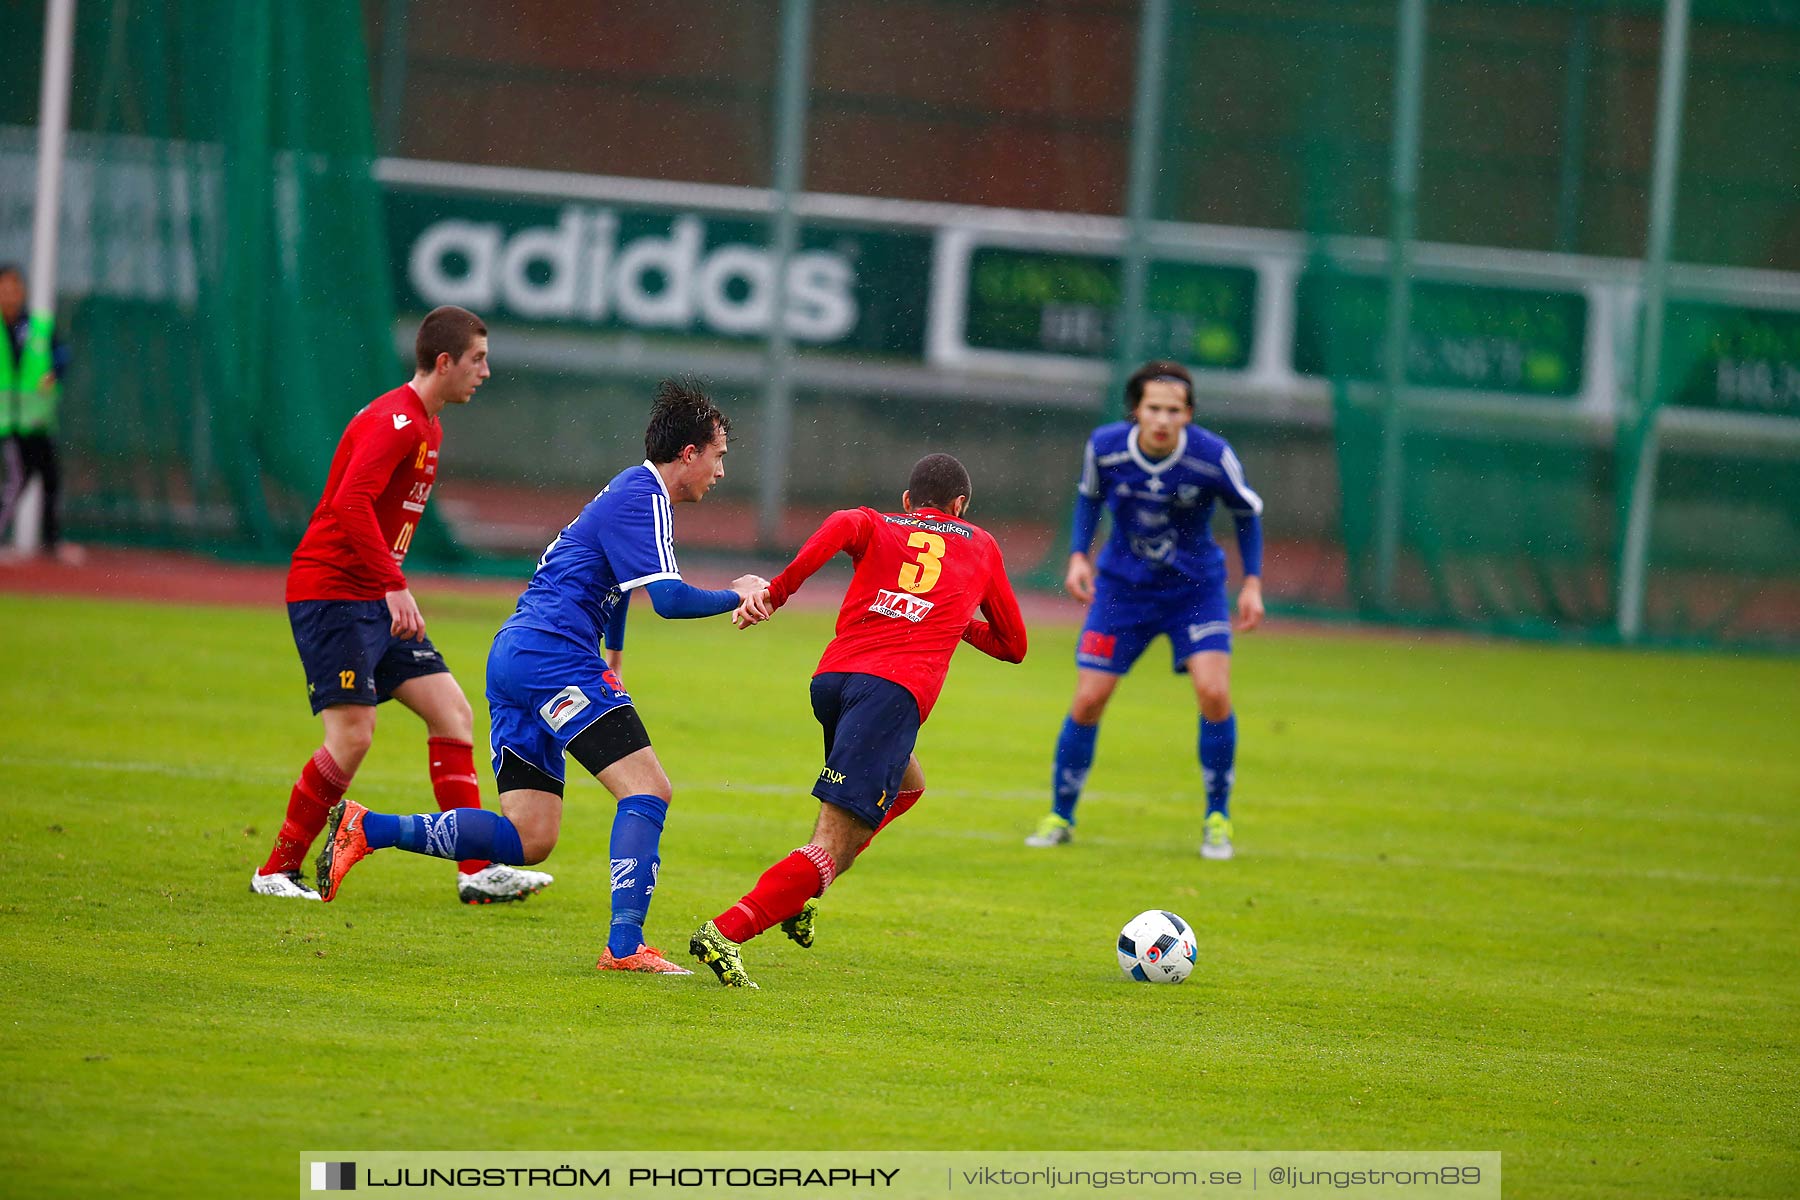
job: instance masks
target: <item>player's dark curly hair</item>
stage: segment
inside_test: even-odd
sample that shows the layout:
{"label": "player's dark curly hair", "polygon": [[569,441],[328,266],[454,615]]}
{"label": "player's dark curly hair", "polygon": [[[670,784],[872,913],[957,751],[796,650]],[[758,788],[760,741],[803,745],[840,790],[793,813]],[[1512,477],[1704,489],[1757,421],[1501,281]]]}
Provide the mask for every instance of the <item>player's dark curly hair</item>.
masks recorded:
{"label": "player's dark curly hair", "polygon": [[730,422],[691,376],[665,380],[658,385],[645,438],[646,458],[655,465],[675,461],[688,445],[704,448],[710,445],[716,433],[730,434]]}
{"label": "player's dark curly hair", "polygon": [[971,497],[972,485],[968,471],[958,459],[946,453],[933,453],[919,460],[913,468],[907,490],[913,507],[928,507],[948,512],[951,504],[958,497]]}
{"label": "player's dark curly hair", "polygon": [[1178,363],[1168,360],[1152,360],[1142,365],[1130,376],[1125,386],[1125,396],[1128,412],[1134,412],[1143,396],[1145,384],[1160,379],[1183,383],[1185,387],[1185,398],[1188,409],[1193,410],[1193,380],[1189,371]]}

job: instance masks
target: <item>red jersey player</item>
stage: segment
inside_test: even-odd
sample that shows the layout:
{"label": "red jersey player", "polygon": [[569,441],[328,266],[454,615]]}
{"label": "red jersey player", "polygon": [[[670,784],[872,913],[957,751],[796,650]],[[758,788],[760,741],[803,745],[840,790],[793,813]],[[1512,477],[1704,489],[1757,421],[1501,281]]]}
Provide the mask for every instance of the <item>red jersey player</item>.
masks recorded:
{"label": "red jersey player", "polygon": [[[252,878],[253,893],[317,901],[320,895],[301,880],[301,861],[363,760],[372,742],[378,703],[393,698],[419,715],[428,727],[429,775],[440,810],[480,806],[473,756],[471,707],[436,647],[425,637],[425,622],[401,568],[436,480],[442,433],[439,414],[446,405],[467,403],[488,375],[487,329],[472,312],[446,305],[428,314],[416,335],[414,379],[373,401],[353,417],[338,444],[321,499],[293,556],[285,590],[290,622],[307,680],[312,711],[323,719],[324,739],[291,791],[286,816],[268,859]],[[469,904],[522,899],[552,882],[549,875],[481,861],[461,862],[458,895]]]}
{"label": "red jersey player", "polygon": [[811,681],[812,706],[824,732],[827,759],[812,792],[822,803],[812,839],[766,871],[751,892],[694,933],[689,951],[727,986],[755,988],[741,962],[740,945],[778,923],[802,947],[812,945],[815,901],[851,865],[877,832],[913,805],[923,792],[923,775],[912,748],[941,690],[951,657],[961,641],[1005,662],[1021,662],[1027,650],[1027,633],[997,545],[991,535],[962,519],[972,490],[967,470],[950,454],[932,454],[915,465],[898,514],[864,508],[834,512],[762,594],[744,601],[734,618],[743,626],[769,618],[822,565],[843,550],[857,565],[830,642]]}

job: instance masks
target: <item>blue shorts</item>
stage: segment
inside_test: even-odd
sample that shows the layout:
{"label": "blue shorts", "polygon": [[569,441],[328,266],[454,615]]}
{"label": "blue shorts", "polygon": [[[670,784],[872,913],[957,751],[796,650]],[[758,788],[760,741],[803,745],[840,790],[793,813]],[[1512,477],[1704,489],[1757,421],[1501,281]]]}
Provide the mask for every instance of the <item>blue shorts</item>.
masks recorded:
{"label": "blue shorts", "polygon": [[633,704],[617,673],[610,669],[598,653],[563,637],[527,628],[503,627],[495,637],[487,663],[486,694],[490,712],[492,764],[497,777],[508,754],[561,783],[564,779],[564,756],[567,744],[605,714]]}
{"label": "blue shorts", "polygon": [[429,639],[405,640],[391,634],[392,616],[385,600],[312,600],[291,602],[287,605],[291,628],[307,680],[311,709],[315,715],[329,707],[348,704],[372,706],[390,699],[394,690],[410,679],[450,671],[439,652]]}
{"label": "blue shorts", "polygon": [[820,800],[845,810],[872,828],[878,826],[898,792],[921,725],[917,700],[906,688],[877,676],[859,673],[830,672],[814,676],[811,686],[812,707],[823,729],[826,763],[811,793]]}
{"label": "blue shorts", "polygon": [[1076,650],[1077,666],[1119,675],[1126,674],[1154,638],[1167,633],[1172,647],[1174,672],[1182,674],[1191,655],[1204,651],[1230,652],[1231,630],[1227,592],[1222,578],[1216,585],[1197,585],[1184,582],[1176,586],[1136,587],[1120,584],[1101,575],[1096,581],[1095,592]]}

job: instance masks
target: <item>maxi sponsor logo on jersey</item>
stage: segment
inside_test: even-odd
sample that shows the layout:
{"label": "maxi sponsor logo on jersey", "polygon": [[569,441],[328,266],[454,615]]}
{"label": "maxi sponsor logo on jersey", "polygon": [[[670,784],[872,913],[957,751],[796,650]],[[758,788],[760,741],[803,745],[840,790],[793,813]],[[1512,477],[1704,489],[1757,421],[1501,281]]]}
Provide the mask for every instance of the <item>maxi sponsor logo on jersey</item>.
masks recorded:
{"label": "maxi sponsor logo on jersey", "polygon": [[[570,321],[678,331],[697,328],[726,336],[766,335],[774,321],[774,255],[766,247],[731,241],[709,245],[707,221],[693,214],[675,216],[664,233],[624,236],[619,213],[609,207],[563,206],[553,224],[510,228],[501,222],[450,218],[429,223],[414,237],[407,259],[407,282],[426,305],[456,304],[485,313],[503,309],[525,319]],[[858,320],[855,270],[849,257],[833,249],[804,249],[790,257],[785,275],[787,331],[798,340],[827,345],[848,336]]]}
{"label": "maxi sponsor logo on jersey", "polygon": [[880,590],[870,607],[870,611],[886,616],[904,619],[917,624],[933,609],[935,603],[904,593],[886,590]]}

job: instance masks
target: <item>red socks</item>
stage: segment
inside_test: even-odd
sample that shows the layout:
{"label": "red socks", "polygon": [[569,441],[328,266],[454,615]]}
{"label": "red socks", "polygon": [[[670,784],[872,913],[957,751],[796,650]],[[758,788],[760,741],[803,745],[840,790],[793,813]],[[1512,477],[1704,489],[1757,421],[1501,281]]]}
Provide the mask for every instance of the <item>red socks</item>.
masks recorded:
{"label": "red socks", "polygon": [[750,892],[734,906],[715,918],[715,925],[727,939],[741,944],[782,921],[798,914],[808,900],[822,894],[835,876],[835,864],[823,848],[809,844],[794,851],[768,869]]}
{"label": "red socks", "polygon": [[[429,773],[437,805],[441,811],[463,808],[480,808],[479,786],[474,764],[472,744],[449,738],[434,737],[428,739]],[[473,874],[492,864],[487,860],[464,860],[458,863],[460,873]]]}
{"label": "red socks", "polygon": [[330,809],[341,799],[351,780],[349,775],[343,772],[325,747],[321,746],[306,764],[291,792],[285,818],[270,856],[258,873],[265,875],[299,870],[305,854],[326,823]]}
{"label": "red socks", "polygon": [[874,834],[857,849],[858,856],[870,844],[877,835],[896,819],[910,809],[922,797],[924,789],[906,790],[897,793],[893,804],[884,815]]}
{"label": "red socks", "polygon": [[[269,874],[299,870],[304,856],[326,823],[330,809],[341,799],[351,780],[322,745],[305,767],[291,792],[285,819],[270,856],[258,873]],[[446,738],[429,738],[428,742],[430,779],[439,810],[481,807],[472,743]],[[491,864],[486,860],[466,860],[458,864],[462,873],[475,873]]]}
{"label": "red socks", "polygon": [[[808,900],[823,894],[835,878],[836,868],[829,854],[820,847],[810,844],[796,850],[767,870],[753,889],[734,906],[714,919],[714,924],[728,940],[741,944],[784,920],[797,915]],[[923,789],[900,791],[870,840],[917,803],[923,794]],[[858,855],[868,847],[868,841],[856,850]]]}

